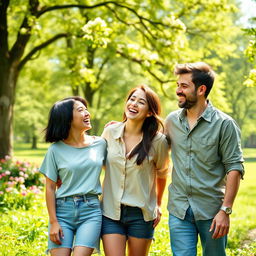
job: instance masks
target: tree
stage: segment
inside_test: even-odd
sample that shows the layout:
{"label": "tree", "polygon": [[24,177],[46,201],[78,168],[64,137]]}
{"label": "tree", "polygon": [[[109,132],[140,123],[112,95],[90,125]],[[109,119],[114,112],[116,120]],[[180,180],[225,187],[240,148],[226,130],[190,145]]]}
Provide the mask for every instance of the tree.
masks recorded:
{"label": "tree", "polygon": [[251,98],[251,103],[248,107],[250,114],[251,118],[250,122],[247,123],[247,129],[248,131],[246,135],[247,139],[248,138],[247,142],[248,146],[255,146],[256,136],[255,137],[256,130],[255,126],[256,114],[255,100],[256,90],[256,24],[256,16],[250,19],[251,23],[249,27],[243,30],[245,31],[247,36],[249,36],[249,44],[245,52],[245,54],[251,64],[251,68],[248,75],[246,80],[245,80],[244,84],[247,90],[247,91],[251,92],[249,96],[250,100]]}
{"label": "tree", "polygon": [[[67,5],[59,4],[63,2],[58,0],[54,6],[50,1],[29,0],[26,4],[22,4],[21,1],[13,1],[11,6],[9,0],[0,0],[0,20],[1,24],[0,31],[0,118],[0,138],[1,142],[0,149],[0,157],[11,153],[11,137],[13,114],[13,108],[15,101],[15,93],[17,82],[20,72],[26,63],[37,53],[44,48],[61,38],[66,38],[71,35],[64,33],[57,33],[43,40],[36,46],[32,46],[30,42],[37,42],[34,38],[38,21],[44,16],[55,11],[57,14],[53,19],[55,21],[59,18],[58,13],[60,10],[71,9],[85,9],[90,10],[104,8],[117,20],[126,27],[133,26],[135,30],[139,31],[147,44],[152,45],[156,45],[151,39],[164,40],[160,43],[163,47],[172,34],[167,35],[164,31],[168,28],[174,31],[181,29],[177,25],[173,25],[170,20],[162,21],[153,19],[156,15],[152,10],[148,15],[144,16],[137,10],[140,6],[140,1],[136,1],[131,5],[124,4],[118,1],[104,1],[96,4],[93,0],[91,5],[80,4],[79,1],[73,1],[76,3]],[[19,8],[20,16],[22,13],[22,18],[18,30],[16,27],[17,37],[9,48],[8,25],[8,15],[12,14],[11,8],[14,9]],[[136,22],[128,23],[123,20],[116,9],[126,16],[133,16]],[[87,98],[92,95],[91,87],[87,85]],[[90,54],[93,55],[95,50],[90,46]],[[120,51],[120,54],[125,54],[124,52]],[[90,69],[90,62],[87,64]],[[150,15],[154,16],[150,20]],[[52,28],[53,31],[57,29]]]}
{"label": "tree", "polygon": [[[230,24],[230,13],[234,11],[233,0],[220,0],[216,1],[194,0],[170,1],[171,2],[148,0],[132,0],[127,3],[120,1],[89,1],[73,0],[71,4],[64,4],[64,0],[56,0],[53,5],[51,0],[29,0],[25,1],[19,0],[0,0],[0,136],[0,158],[7,154],[11,154],[11,138],[13,114],[13,108],[15,101],[15,94],[20,73],[29,60],[39,56],[40,52],[53,43],[62,50],[65,42],[67,46],[67,66],[74,75],[72,86],[74,94],[82,90],[88,100],[94,107],[104,100],[101,96],[105,90],[105,80],[111,81],[111,77],[106,76],[106,68],[117,62],[117,58],[126,61],[135,63],[139,73],[147,76],[147,80],[155,79],[164,95],[169,96],[168,90],[173,86],[173,79],[170,72],[176,62],[196,59],[204,57],[211,59],[211,46],[216,46],[215,53],[226,53],[231,50],[226,47],[219,47],[226,45],[220,39]],[[83,58],[79,59],[83,42],[85,54]],[[81,27],[82,23],[86,24],[82,32]],[[93,98],[98,97],[96,103]],[[80,61],[74,62],[76,58]]]}

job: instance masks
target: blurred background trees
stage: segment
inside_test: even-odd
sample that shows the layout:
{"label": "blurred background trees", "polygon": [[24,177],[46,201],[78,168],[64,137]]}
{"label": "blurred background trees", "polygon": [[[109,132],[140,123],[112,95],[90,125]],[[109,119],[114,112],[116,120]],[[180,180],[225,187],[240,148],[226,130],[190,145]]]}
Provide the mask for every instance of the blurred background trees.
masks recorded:
{"label": "blurred background trees", "polygon": [[89,110],[92,115],[93,129],[90,133],[100,135],[105,123],[111,120],[121,120],[125,96],[130,88],[142,83],[147,84],[156,90],[160,94],[164,115],[177,108],[175,92],[176,80],[173,74],[173,68],[176,63],[202,61],[209,63],[219,75],[210,98],[216,106],[233,116],[242,129],[243,141],[245,145],[255,145],[256,96],[255,49],[255,27],[252,19],[249,28],[241,23],[241,3],[237,0],[157,0],[104,1],[88,0],[57,0],[53,2],[49,0],[0,0],[0,158],[7,154],[11,154],[12,146],[12,138],[29,142],[35,149],[38,140],[44,139],[42,131],[46,125],[49,110],[54,102],[70,95],[80,95],[85,97],[89,103]]}

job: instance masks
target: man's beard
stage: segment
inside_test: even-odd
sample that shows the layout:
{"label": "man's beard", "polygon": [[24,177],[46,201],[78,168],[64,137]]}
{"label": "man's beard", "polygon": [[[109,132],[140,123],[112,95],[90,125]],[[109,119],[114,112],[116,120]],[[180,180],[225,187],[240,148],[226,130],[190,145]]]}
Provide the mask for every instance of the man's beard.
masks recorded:
{"label": "man's beard", "polygon": [[178,105],[181,109],[182,108],[189,109],[196,105],[197,101],[197,99],[196,94],[193,95],[188,98],[184,94],[180,93],[180,94],[177,95],[180,96],[184,96],[186,100],[183,102],[179,102]]}

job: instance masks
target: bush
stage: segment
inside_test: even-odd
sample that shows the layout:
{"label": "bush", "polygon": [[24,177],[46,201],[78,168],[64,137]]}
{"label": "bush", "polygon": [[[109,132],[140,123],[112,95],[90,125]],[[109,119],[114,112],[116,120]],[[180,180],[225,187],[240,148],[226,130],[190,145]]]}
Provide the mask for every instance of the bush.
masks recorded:
{"label": "bush", "polygon": [[42,178],[37,167],[29,162],[21,162],[6,156],[5,159],[0,159],[0,211],[6,211],[11,208],[16,209],[20,208],[29,209],[33,203],[34,200],[37,194],[41,192],[43,185]]}

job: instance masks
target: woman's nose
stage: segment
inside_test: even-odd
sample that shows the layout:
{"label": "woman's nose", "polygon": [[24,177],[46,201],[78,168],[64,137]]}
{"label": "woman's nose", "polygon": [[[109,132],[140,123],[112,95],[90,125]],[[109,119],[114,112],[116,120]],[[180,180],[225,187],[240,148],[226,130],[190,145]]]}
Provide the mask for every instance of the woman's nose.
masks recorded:
{"label": "woman's nose", "polygon": [[85,110],[84,115],[86,116],[90,116],[90,112],[87,110]]}

